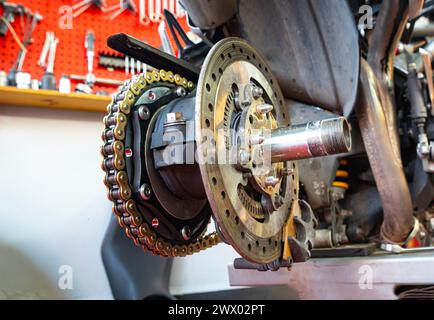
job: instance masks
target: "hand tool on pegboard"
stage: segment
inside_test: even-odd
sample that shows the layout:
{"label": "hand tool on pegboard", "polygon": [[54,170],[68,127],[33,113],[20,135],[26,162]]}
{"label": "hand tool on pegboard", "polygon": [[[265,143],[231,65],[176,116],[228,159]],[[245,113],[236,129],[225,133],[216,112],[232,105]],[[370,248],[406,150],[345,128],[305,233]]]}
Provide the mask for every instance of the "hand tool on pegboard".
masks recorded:
{"label": "hand tool on pegboard", "polygon": [[72,6],[73,12],[73,17],[76,18],[89,9],[93,6],[95,6],[99,8],[103,12],[107,11],[106,10],[106,4],[104,0],[83,0],[79,2]]}
{"label": "hand tool on pegboard", "polygon": [[[54,73],[58,81],[63,74],[68,75],[74,74],[85,77],[87,72],[87,66],[85,62],[86,52],[83,48],[83,41],[87,30],[93,30],[96,37],[95,43],[96,55],[99,50],[112,54],[115,52],[106,46],[106,39],[111,35],[123,31],[141,40],[145,39],[152,47],[160,47],[161,43],[158,33],[158,24],[151,23],[146,26],[140,25],[138,13],[134,18],[131,14],[122,13],[113,21],[108,20],[109,14],[102,14],[103,10],[94,5],[80,15],[78,19],[73,19],[73,28],[65,30],[60,28],[59,19],[62,15],[58,12],[60,7],[66,5],[72,6],[83,1],[79,0],[5,0],[10,3],[19,3],[35,12],[37,10],[44,18],[43,22],[38,24],[32,36],[34,40],[26,55],[23,69],[31,74],[33,79],[41,79],[46,70],[37,65],[44,42],[47,30],[53,30],[60,41],[57,49]],[[0,36],[0,46],[8,50],[0,50],[0,70],[9,71],[15,62],[16,55],[20,49],[20,43],[16,41],[9,31],[5,37]],[[128,67],[128,75],[125,74],[125,69],[112,69],[100,66],[96,60],[93,72],[97,78],[125,81],[132,69]],[[19,41],[23,41],[24,28],[20,24],[20,15],[16,15],[12,26],[15,30]],[[115,90],[115,86],[103,83],[95,82],[93,91],[105,90],[111,92]],[[105,0],[107,5],[117,4],[120,0]],[[186,19],[178,20],[184,28],[188,28]],[[139,60],[133,57],[135,61],[134,71],[137,72]],[[145,0],[145,13],[149,18],[148,4]],[[71,89],[73,92],[78,81],[73,81]],[[143,72],[145,66],[141,63],[140,72]],[[3,14],[3,10],[0,6],[0,14]],[[136,2],[137,8],[140,3]],[[23,24],[26,18],[23,17]]]}
{"label": "hand tool on pegboard", "polygon": [[135,75],[136,71],[135,73],[135,62],[134,58],[130,57],[130,71],[131,75]]}
{"label": "hand tool on pegboard", "polygon": [[148,7],[149,17],[150,21],[155,23],[160,22],[161,18],[161,1],[163,0],[156,0],[154,4],[154,1],[150,1],[148,0]]}
{"label": "hand tool on pegboard", "polygon": [[28,45],[31,44],[33,31],[34,31],[38,22],[42,20],[43,17],[37,12],[33,13],[28,9],[25,9],[24,12],[26,16],[26,22],[24,35],[22,45],[19,52],[16,60],[8,74],[8,84],[14,86],[16,85],[16,77],[17,73],[22,73],[24,61],[26,56],[27,50]]}
{"label": "hand tool on pegboard", "polygon": [[85,39],[85,45],[87,61],[87,69],[88,71],[86,77],[86,83],[91,87],[94,85],[95,81],[95,75],[93,72],[93,62],[95,54],[95,36],[93,31],[89,30],[86,34]]}
{"label": "hand tool on pegboard", "polygon": [[54,37],[54,32],[50,31],[46,31],[46,37],[42,48],[40,57],[38,61],[38,65],[42,67],[45,67],[46,65],[46,60],[50,47],[51,42],[54,40],[55,36]]}
{"label": "hand tool on pegboard", "polygon": [[44,89],[51,90],[55,90],[57,89],[56,84],[56,78],[54,74],[54,68],[56,52],[57,46],[60,40],[56,38],[53,33],[53,36],[50,38],[48,54],[48,61],[47,65],[46,70],[41,80],[41,88]]}
{"label": "hand tool on pegboard", "polygon": [[[94,83],[97,84],[97,83],[112,86],[118,86],[123,84],[125,82],[121,80],[120,80],[105,78],[95,77],[94,79]],[[72,74],[71,73],[70,78],[71,80],[78,81],[86,81],[86,78],[87,77],[78,75]],[[86,86],[91,90],[88,92],[92,92],[92,90],[87,84]]]}
{"label": "hand tool on pegboard", "polygon": [[148,25],[150,24],[150,20],[148,16],[146,14],[145,0],[139,0],[139,22],[143,25]]}
{"label": "hand tool on pegboard", "polygon": [[[103,78],[97,78],[94,73],[94,68],[93,63],[95,55],[95,36],[93,31],[87,30],[85,38],[85,45],[87,61],[87,72],[86,76],[82,76],[73,74],[70,75],[71,80],[81,81],[85,81],[85,84],[81,84],[81,88],[80,91],[87,93],[92,92],[92,88],[95,83],[99,83],[109,85],[120,85],[124,82],[118,80]],[[87,86],[87,88],[84,87]]]}
{"label": "hand tool on pegboard", "polygon": [[149,15],[146,15],[145,8],[145,0],[139,0],[139,20],[141,24],[147,25],[151,22],[156,23],[160,23],[163,19],[163,10],[168,10],[177,16],[177,17],[182,18],[185,16],[185,12],[180,4],[178,0],[159,0],[151,1],[153,0],[148,0],[148,6],[147,10]]}
{"label": "hand tool on pegboard", "polygon": [[180,0],[175,0],[176,2],[176,12],[174,11],[171,12],[177,15],[175,16],[180,19],[180,18],[184,18],[186,14],[185,10],[182,7],[179,1]]}
{"label": "hand tool on pegboard", "polygon": [[114,20],[116,18],[125,11],[129,11],[135,14],[137,11],[136,5],[135,5],[134,1],[130,0],[120,0],[119,4],[106,8],[106,12],[116,11],[109,17],[110,20]]}
{"label": "hand tool on pegboard", "polygon": [[0,18],[0,35],[4,37],[7,33],[9,29],[9,25],[13,22],[16,15],[22,15],[24,12],[24,7],[21,5],[16,4],[7,2],[4,0],[0,0],[0,5],[3,9],[3,15],[1,20]]}
{"label": "hand tool on pegboard", "polygon": [[118,54],[114,54],[107,52],[98,52],[98,65],[104,67],[108,69],[120,69],[124,70],[126,68],[125,61],[125,56],[123,55]]}
{"label": "hand tool on pegboard", "polygon": [[[137,73],[142,73],[148,70],[146,64],[136,59],[126,56],[118,54],[113,54],[106,52],[98,52],[98,65],[105,68],[113,70],[115,69],[124,70],[126,75]],[[130,67],[130,64],[134,64],[135,65]]]}
{"label": "hand tool on pegboard", "polygon": [[42,20],[42,16],[37,12],[33,13],[29,11],[27,11],[27,21],[26,26],[27,26],[24,34],[23,43],[24,48],[21,48],[20,52],[19,53],[18,58],[14,67],[17,71],[22,71],[28,45],[32,42],[32,36],[33,32],[35,29],[38,22]]}

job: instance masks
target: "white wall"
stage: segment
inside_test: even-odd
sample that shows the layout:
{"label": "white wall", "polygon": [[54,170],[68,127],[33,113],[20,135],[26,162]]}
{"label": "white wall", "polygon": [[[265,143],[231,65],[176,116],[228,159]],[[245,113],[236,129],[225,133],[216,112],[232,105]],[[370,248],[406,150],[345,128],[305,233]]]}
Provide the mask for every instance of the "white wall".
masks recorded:
{"label": "white wall", "polygon": [[[0,107],[0,250],[0,298],[37,298],[102,299],[113,298],[101,260],[100,247],[110,216],[110,204],[106,197],[106,190],[102,182],[103,174],[100,168],[100,136],[103,114],[19,107]],[[196,256],[175,260],[171,286],[174,294],[208,291],[229,288],[227,266],[237,254],[225,244]],[[59,269],[63,265],[71,266],[73,271],[73,290],[62,290],[58,289]]]}
{"label": "white wall", "polygon": [[[99,137],[102,129],[101,114],[16,107],[0,107],[0,146],[2,154],[0,161],[1,174],[0,185],[0,296],[12,296],[62,298],[112,298],[111,293],[100,256],[100,245],[109,219],[110,205],[105,196],[105,188],[102,184],[103,173],[100,168]],[[59,269],[63,265],[70,265],[73,271],[73,290],[62,290],[58,289]]]}

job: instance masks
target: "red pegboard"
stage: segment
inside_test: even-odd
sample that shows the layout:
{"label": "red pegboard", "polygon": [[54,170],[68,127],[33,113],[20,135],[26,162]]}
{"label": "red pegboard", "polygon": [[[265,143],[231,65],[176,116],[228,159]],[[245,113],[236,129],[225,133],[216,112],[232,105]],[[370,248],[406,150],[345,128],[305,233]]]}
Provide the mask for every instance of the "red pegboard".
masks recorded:
{"label": "red pegboard", "polygon": [[[59,40],[56,53],[54,72],[58,81],[62,74],[72,74],[85,75],[87,71],[87,64],[86,51],[84,47],[84,41],[87,30],[93,30],[95,34],[95,55],[94,66],[96,77],[124,80],[129,77],[121,70],[110,71],[97,65],[97,53],[101,51],[113,52],[106,44],[106,39],[112,34],[123,32],[145,41],[155,47],[159,47],[161,43],[158,33],[158,23],[151,23],[146,26],[140,24],[138,16],[128,11],[124,12],[113,21],[109,20],[109,14],[104,14],[101,10],[94,6],[73,20],[72,29],[60,29],[58,24],[60,16],[59,7],[66,5],[72,5],[81,1],[55,0],[9,0],[10,3],[21,4],[35,12],[39,12],[43,16],[43,20],[39,22],[32,36],[33,41],[28,47],[28,53],[24,62],[23,71],[31,73],[32,79],[41,79],[45,70],[37,64],[42,48],[47,30],[53,31]],[[9,31],[5,37],[0,37],[0,70],[8,72],[14,63],[18,54],[19,48],[12,35]],[[21,40],[23,33],[19,16],[11,23]],[[117,89],[112,86],[94,85],[94,91],[101,90],[112,92]],[[187,30],[186,18],[178,20],[182,27]],[[106,0],[107,6],[117,4],[120,0]],[[163,1],[161,0],[146,0],[150,1]],[[0,7],[0,14],[4,13]],[[137,6],[139,1],[135,1]]]}

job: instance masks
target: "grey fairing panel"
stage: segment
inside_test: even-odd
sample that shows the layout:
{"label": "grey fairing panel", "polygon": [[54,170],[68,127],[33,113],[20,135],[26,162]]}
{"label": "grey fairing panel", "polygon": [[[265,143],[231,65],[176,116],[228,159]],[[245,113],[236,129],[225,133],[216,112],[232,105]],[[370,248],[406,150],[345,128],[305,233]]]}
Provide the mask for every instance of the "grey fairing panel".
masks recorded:
{"label": "grey fairing panel", "polygon": [[355,20],[346,1],[336,0],[239,0],[237,17],[238,25],[234,30],[238,35],[247,40],[261,52],[270,64],[279,82],[285,96],[302,102],[319,106],[330,111],[348,116],[352,111],[357,95],[360,60],[360,54],[357,30]]}

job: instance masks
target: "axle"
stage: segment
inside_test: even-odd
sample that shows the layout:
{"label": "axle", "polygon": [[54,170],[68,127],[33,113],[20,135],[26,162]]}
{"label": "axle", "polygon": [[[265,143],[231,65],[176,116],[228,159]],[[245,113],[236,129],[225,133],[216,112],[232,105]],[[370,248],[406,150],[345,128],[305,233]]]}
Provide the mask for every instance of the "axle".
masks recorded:
{"label": "axle", "polygon": [[270,137],[263,142],[265,154],[270,154],[272,163],[295,160],[311,158],[349,152],[351,149],[351,131],[350,126],[344,117],[327,119],[289,127],[284,127],[273,130]]}

